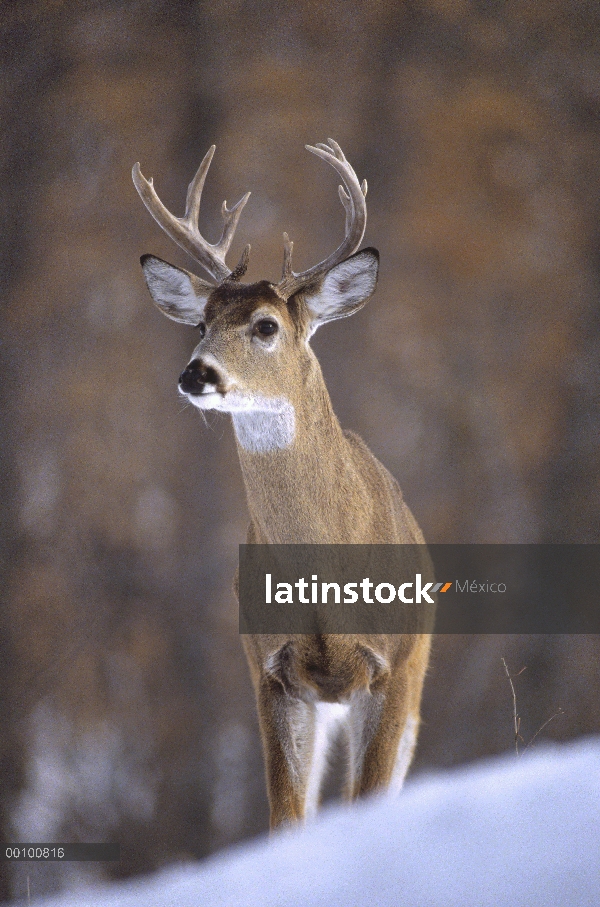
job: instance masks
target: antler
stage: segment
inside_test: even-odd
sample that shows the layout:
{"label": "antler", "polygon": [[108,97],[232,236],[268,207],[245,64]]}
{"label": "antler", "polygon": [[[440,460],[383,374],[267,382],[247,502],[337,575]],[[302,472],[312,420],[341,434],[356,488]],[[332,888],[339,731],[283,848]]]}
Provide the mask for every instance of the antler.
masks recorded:
{"label": "antler", "polygon": [[250,249],[249,244],[245,247],[240,263],[234,272],[225,264],[225,257],[230,247],[242,211],[250,195],[249,191],[229,210],[224,200],[222,207],[222,214],[224,225],[221,238],[217,244],[210,244],[201,236],[198,226],[198,219],[202,192],[206,176],[215,151],[215,145],[212,145],[206,154],[197,172],[188,188],[184,218],[178,218],[171,214],[159,199],[154,189],[152,177],[148,180],[142,175],[139,162],[135,164],[132,171],[133,182],[146,207],[167,235],[204,267],[219,284],[230,276],[233,272],[239,280],[245,270]]}
{"label": "antler", "polygon": [[366,179],[360,184],[354,170],[345,157],[339,145],[329,137],[329,145],[319,143],[315,146],[305,145],[306,149],[320,157],[332,166],[342,178],[346,188],[340,185],[338,191],[346,213],[345,237],[338,249],[322,262],[301,273],[294,273],[291,264],[293,244],[284,232],[284,258],[282,278],[277,287],[278,294],[286,298],[291,297],[300,287],[314,282],[333,267],[343,261],[355,252],[360,245],[366,228],[366,204],[367,184]]}

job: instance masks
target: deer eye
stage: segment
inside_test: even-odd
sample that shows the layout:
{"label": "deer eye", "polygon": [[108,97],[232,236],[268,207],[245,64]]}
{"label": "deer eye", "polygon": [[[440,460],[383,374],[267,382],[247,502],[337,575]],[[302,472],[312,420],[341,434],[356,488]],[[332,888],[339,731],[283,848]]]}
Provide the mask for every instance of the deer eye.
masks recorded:
{"label": "deer eye", "polygon": [[276,333],[278,329],[278,323],[271,319],[260,319],[255,326],[255,331],[259,334],[263,336],[268,336],[272,335]]}
{"label": "deer eye", "polygon": [[202,321],[196,326],[199,331],[201,339],[205,337],[206,331],[206,324]]}

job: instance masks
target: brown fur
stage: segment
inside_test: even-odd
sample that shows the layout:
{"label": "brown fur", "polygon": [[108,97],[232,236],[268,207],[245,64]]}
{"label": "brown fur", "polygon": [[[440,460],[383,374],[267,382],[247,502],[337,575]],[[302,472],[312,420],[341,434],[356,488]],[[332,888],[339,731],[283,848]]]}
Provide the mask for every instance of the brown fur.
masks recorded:
{"label": "brown fur", "polygon": [[[409,715],[418,727],[421,693],[429,655],[430,637],[422,635],[374,637],[342,636],[301,637],[251,636],[242,638],[256,693],[265,758],[272,827],[305,817],[304,797],[311,758],[311,738],[314,734],[315,702],[359,702],[364,713],[365,751],[361,766],[352,772],[347,791],[351,798],[385,787],[391,782],[398,746]],[[290,449],[257,455],[238,448],[252,516],[247,543],[423,543],[422,534],[403,500],[397,483],[356,435],[342,432],[331,406],[319,366],[314,359],[299,405],[299,435]],[[307,715],[297,718],[298,702],[307,706]]]}
{"label": "brown fur", "polygon": [[[319,364],[307,341],[319,325],[353,313],[363,306],[375,289],[379,257],[375,248],[358,251],[366,222],[366,183],[362,186],[335,141],[328,146],[306,147],[335,167],[347,189],[340,196],[347,214],[345,238],[338,250],[316,267],[298,275],[291,270],[292,245],[285,234],[284,276],[277,287],[265,281],[245,286],[234,281],[224,259],[246,195],[234,211],[224,210],[226,228],[218,246],[207,246],[195,224],[202,186],[215,147],[206,154],[190,190],[184,220],[174,218],[165,210],[136,164],[133,177],[142,199],[169,235],[199,260],[220,285],[215,286],[149,255],[141,261],[153,300],[169,318],[188,324],[204,323],[203,335],[181,380],[181,388],[198,408],[232,412],[251,520],[247,538],[250,544],[423,544],[423,537],[393,478],[356,435],[343,432],[333,412]],[[308,798],[317,794],[316,772],[319,704],[345,703],[349,706],[348,737],[351,757],[346,792],[352,798],[402,781],[414,748],[423,680],[428,662],[430,639],[425,635],[373,636],[245,636],[244,645],[256,694],[265,759],[272,828],[305,818]],[[263,319],[278,322],[274,336],[263,336],[260,329]],[[420,570],[427,576],[431,567],[424,553]],[[234,278],[247,263],[248,246]]]}

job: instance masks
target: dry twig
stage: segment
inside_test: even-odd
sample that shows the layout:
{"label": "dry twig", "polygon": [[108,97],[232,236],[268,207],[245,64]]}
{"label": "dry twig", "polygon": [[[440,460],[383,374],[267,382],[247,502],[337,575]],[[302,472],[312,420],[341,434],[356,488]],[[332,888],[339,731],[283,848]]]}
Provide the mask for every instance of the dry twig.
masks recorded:
{"label": "dry twig", "polygon": [[[519,740],[524,741],[520,733],[520,717],[517,711],[517,704],[516,693],[512,678],[505,659],[503,656],[502,658],[503,665],[511,687],[513,702],[513,710],[514,736],[516,755],[519,756]],[[525,670],[524,666],[516,676],[519,676]]]}
{"label": "dry twig", "polygon": [[[513,702],[513,720],[516,755],[520,757],[519,746],[519,741],[525,743],[524,739],[520,734],[520,727],[521,719],[517,710],[517,702],[516,693],[512,677],[504,657],[501,658],[502,662],[511,687]],[[550,718],[546,720],[531,738],[528,743],[524,745],[523,754],[530,747],[541,732],[553,719],[565,713],[560,707]],[[518,678],[526,669],[526,665],[514,676]]]}
{"label": "dry twig", "polygon": [[533,736],[524,748],[524,753],[531,745],[532,747],[533,742],[543,729],[555,718],[565,713],[560,707],[552,716],[548,719],[544,723]]}

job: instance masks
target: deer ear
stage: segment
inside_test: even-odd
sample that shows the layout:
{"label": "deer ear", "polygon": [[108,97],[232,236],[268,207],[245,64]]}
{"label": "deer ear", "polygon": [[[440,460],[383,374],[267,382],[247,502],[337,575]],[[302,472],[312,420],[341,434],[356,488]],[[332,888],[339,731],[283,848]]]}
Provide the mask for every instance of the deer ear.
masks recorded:
{"label": "deer ear", "polygon": [[197,326],[202,319],[207,300],[214,287],[186,270],[178,268],[152,255],[144,255],[141,259],[141,263],[147,285],[154,302],[166,316],[180,323]]}
{"label": "deer ear", "polygon": [[363,307],[374,292],[377,282],[379,263],[379,252],[373,248],[366,248],[332,268],[319,284],[305,291],[305,301],[312,317],[311,334],[323,323],[351,315]]}

